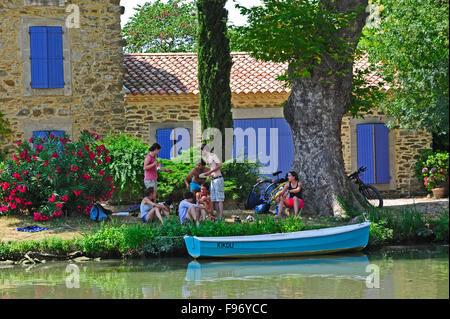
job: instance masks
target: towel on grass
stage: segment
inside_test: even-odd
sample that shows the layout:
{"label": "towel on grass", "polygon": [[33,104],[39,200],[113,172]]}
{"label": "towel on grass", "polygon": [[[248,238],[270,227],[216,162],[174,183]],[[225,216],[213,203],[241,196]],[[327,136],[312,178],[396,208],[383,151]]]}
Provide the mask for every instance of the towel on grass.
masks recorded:
{"label": "towel on grass", "polygon": [[30,232],[37,232],[42,231],[49,230],[51,229],[43,228],[35,225],[31,225],[23,228],[17,228],[17,231]]}

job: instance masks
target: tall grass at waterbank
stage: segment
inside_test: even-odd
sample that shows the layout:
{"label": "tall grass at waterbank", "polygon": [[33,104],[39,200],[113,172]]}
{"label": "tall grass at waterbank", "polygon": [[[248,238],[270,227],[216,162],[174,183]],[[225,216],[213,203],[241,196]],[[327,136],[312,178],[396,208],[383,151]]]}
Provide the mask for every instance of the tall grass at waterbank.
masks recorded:
{"label": "tall grass at waterbank", "polygon": [[[85,233],[83,237],[65,240],[55,237],[41,240],[13,241],[6,243],[0,243],[0,260],[20,260],[28,251],[58,256],[63,259],[77,251],[88,257],[117,258],[130,258],[158,256],[187,256],[183,235],[202,236],[228,236],[251,235],[298,231],[323,228],[348,224],[350,217],[344,218],[322,218],[316,221],[311,221],[289,218],[278,221],[271,216],[259,216],[256,222],[246,223],[231,223],[206,221],[198,227],[191,223],[182,226],[175,217],[166,220],[164,225],[156,224],[119,224],[115,222],[103,222],[90,232]],[[369,241],[367,248],[372,249],[385,245],[404,243],[448,243],[448,225],[449,215],[448,210],[436,215],[432,218],[421,214],[414,209],[395,210],[391,209],[374,209],[369,211],[368,217],[371,222]]]}

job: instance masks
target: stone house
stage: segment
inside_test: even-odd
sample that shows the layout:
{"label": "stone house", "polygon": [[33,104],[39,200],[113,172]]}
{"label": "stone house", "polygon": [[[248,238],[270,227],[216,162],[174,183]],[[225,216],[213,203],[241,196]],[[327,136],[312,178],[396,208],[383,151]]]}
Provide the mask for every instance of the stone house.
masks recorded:
{"label": "stone house", "polygon": [[122,129],[126,127],[123,81],[123,50],[124,42],[121,35],[120,16],[125,11],[118,0],[2,0],[0,5],[0,110],[10,123],[13,133],[6,142],[9,149],[13,148],[19,139],[28,140],[31,136],[49,132],[66,133],[75,138],[81,130],[86,128],[104,134],[111,129]]}
{"label": "stone house", "polygon": [[[65,132],[76,139],[80,130],[87,128],[103,135],[111,131],[122,131],[142,138],[148,143],[158,142],[165,147],[160,157],[172,158],[177,151],[171,136],[174,127],[188,132],[188,143],[183,148],[199,143],[201,139],[200,122],[198,113],[199,95],[197,84],[197,59],[195,54],[188,53],[156,54],[124,54],[120,23],[120,17],[124,10],[118,0],[5,0],[0,3],[0,110],[10,123],[13,133],[5,142],[9,149],[13,149],[19,140],[26,140],[34,135]],[[411,168],[417,155],[423,150],[431,148],[431,133],[388,129],[383,125],[388,119],[374,110],[363,119],[343,118],[342,138],[345,167],[348,173],[361,165],[371,167],[365,179],[390,196],[408,195],[420,192],[421,188]],[[278,146],[274,153],[278,159],[277,168],[285,172],[290,169],[294,154],[290,129],[283,115],[282,103],[288,98],[291,91],[276,80],[276,76],[283,73],[287,65],[255,60],[245,53],[232,53],[234,65],[231,74],[231,83],[234,127],[246,130],[252,128],[267,135],[257,137],[253,144],[244,139],[242,145],[236,145],[234,150],[255,147],[259,152],[267,140]],[[270,128],[278,129],[277,141],[272,139]],[[368,61],[360,61],[362,67]],[[374,76],[372,81],[380,81]]]}
{"label": "stone house", "polygon": [[[199,95],[197,79],[197,54],[187,53],[159,54],[129,54],[124,57],[126,71],[124,85],[126,89],[125,117],[127,118],[126,133],[141,137],[149,143],[159,142],[166,151],[159,154],[163,157],[170,158],[175,157],[178,150],[175,146],[178,134],[170,136],[171,130],[183,128],[189,132],[190,142],[185,147],[201,142],[200,121],[198,113]],[[364,174],[363,180],[374,185],[386,196],[392,197],[419,194],[423,192],[422,187],[414,175],[412,167],[421,151],[432,148],[432,137],[430,133],[395,129],[390,131],[384,124],[391,119],[374,110],[357,119],[348,114],[343,119],[341,133],[344,160],[346,172],[350,173],[363,165],[369,168]],[[289,96],[291,90],[275,79],[286,70],[287,65],[278,63],[258,61],[244,53],[232,53],[233,63],[230,82],[232,97],[234,128],[242,128],[267,129],[263,139],[274,141],[269,135],[270,128],[278,128],[277,146],[278,168],[285,173],[290,169],[294,154],[292,138],[289,126],[284,118],[282,104]],[[372,86],[382,80],[371,73],[367,78]],[[355,67],[366,68],[369,61],[363,58],[356,62]],[[245,139],[244,148],[252,147]]]}

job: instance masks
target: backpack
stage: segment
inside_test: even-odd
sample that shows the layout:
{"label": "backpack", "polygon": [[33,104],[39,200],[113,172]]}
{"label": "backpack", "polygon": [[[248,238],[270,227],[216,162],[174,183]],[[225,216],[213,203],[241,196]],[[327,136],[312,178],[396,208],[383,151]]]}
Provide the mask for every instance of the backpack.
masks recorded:
{"label": "backpack", "polygon": [[108,219],[108,215],[106,213],[105,209],[99,204],[94,204],[90,212],[90,219],[94,220],[95,221],[101,221],[107,219]]}

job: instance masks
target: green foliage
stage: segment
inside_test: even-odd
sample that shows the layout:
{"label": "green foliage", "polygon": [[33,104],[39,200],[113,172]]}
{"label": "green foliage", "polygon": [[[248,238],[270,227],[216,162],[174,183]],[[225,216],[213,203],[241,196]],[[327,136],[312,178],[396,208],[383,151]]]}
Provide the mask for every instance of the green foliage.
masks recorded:
{"label": "green foliage", "polygon": [[239,5],[235,5],[240,9],[242,14],[247,16],[249,25],[246,32],[242,33],[242,48],[250,52],[254,57],[265,61],[288,62],[290,66],[289,70],[280,79],[290,82],[290,77],[301,78],[309,78],[314,68],[319,66],[327,68],[328,75],[336,74],[344,76],[350,73],[350,69],[339,70],[321,60],[325,57],[342,64],[346,63],[351,56],[354,44],[341,37],[336,37],[337,32],[348,27],[365,8],[361,6],[354,11],[346,12],[341,12],[330,1],[307,1],[297,0],[291,1],[263,0],[262,5],[249,8]]}
{"label": "green foliage", "polygon": [[143,6],[139,5],[135,8],[136,13],[123,28],[123,34],[127,42],[127,44],[125,48],[126,52],[141,53],[178,52],[190,52],[195,51],[196,47],[197,31],[197,14],[194,1],[174,0],[165,1],[157,0],[152,2],[147,2]]}
{"label": "green foliage", "polygon": [[31,139],[27,142],[19,141],[13,160],[6,161],[6,168],[1,174],[1,180],[0,197],[2,201],[0,208],[0,213],[34,213],[35,220],[45,220],[60,216],[63,211],[70,213],[75,212],[83,212],[88,213],[95,202],[109,199],[115,189],[111,176],[104,175],[105,164],[111,160],[107,149],[102,145],[97,145],[98,135],[84,130],[80,135],[79,141],[73,143],[66,135],[61,138],[51,135],[47,138],[39,138]]}
{"label": "green foliage", "polygon": [[371,223],[369,233],[369,240],[368,247],[378,247],[384,244],[390,243],[392,241],[393,237],[393,230],[387,227],[386,225],[386,221],[379,221],[378,223],[374,222]]}
{"label": "green foliage", "polygon": [[446,183],[448,179],[449,157],[449,153],[447,152],[433,151],[429,150],[420,154],[414,166],[415,175],[420,181],[424,183],[425,188],[429,191],[437,187],[442,186]]}
{"label": "green foliage", "polygon": [[[449,1],[397,0],[379,0],[376,4],[381,6],[380,15],[380,24],[375,27],[366,27],[363,31],[359,48],[367,52],[372,65],[376,65],[386,84],[390,86],[389,94],[379,101],[378,105],[386,114],[395,117],[395,124],[408,129],[423,129],[440,134],[449,134],[449,75],[448,71],[449,65]],[[377,90],[373,91],[378,94]]]}
{"label": "green foliage", "polygon": [[229,40],[227,36],[227,11],[224,7],[227,0],[214,1],[208,0],[197,0],[198,16],[198,83],[200,98],[199,109],[199,113],[201,121],[202,132],[208,128],[218,129],[222,135],[222,144],[223,146],[222,153],[225,149],[225,128],[233,128],[233,123],[231,109],[231,100],[230,77],[232,62],[230,51]]}
{"label": "green foliage", "polygon": [[103,139],[104,145],[110,150],[110,155],[113,160],[107,164],[106,171],[108,175],[114,176],[114,182],[116,183],[117,191],[116,196],[121,203],[124,193],[130,198],[140,198],[144,189],[144,177],[143,164],[145,156],[147,155],[149,146],[142,140],[138,138],[121,133],[123,132],[115,133],[112,132]]}

